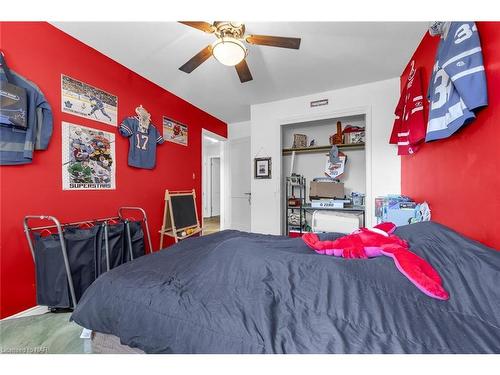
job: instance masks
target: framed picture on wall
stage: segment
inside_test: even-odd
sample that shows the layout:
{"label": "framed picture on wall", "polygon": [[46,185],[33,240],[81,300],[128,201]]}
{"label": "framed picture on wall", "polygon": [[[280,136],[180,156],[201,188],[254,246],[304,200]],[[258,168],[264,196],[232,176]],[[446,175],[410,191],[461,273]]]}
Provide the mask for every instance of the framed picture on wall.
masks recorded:
{"label": "framed picture on wall", "polygon": [[105,91],[63,74],[61,77],[61,111],[70,114],[104,123],[113,126],[117,126],[118,101],[118,97]]}
{"label": "framed picture on wall", "polygon": [[96,129],[70,123],[62,122],[62,182],[63,190],[114,190],[116,187],[116,181],[115,134]]}
{"label": "framed picture on wall", "polygon": [[167,141],[175,143],[186,146],[188,145],[188,129],[187,125],[181,123],[167,117],[163,116],[163,138]]}
{"label": "framed picture on wall", "polygon": [[271,177],[271,159],[272,158],[269,157],[265,158],[255,158],[254,161],[254,178],[257,179],[270,179]]}

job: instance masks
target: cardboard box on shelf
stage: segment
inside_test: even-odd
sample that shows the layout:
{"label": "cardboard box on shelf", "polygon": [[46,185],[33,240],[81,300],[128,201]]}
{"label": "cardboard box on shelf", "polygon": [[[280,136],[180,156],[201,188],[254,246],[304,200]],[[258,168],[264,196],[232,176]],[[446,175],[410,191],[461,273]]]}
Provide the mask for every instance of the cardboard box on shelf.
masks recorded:
{"label": "cardboard box on shelf", "polygon": [[345,194],[344,189],[344,184],[342,183],[327,182],[317,181],[310,181],[310,189],[309,194],[310,198],[343,198]]}

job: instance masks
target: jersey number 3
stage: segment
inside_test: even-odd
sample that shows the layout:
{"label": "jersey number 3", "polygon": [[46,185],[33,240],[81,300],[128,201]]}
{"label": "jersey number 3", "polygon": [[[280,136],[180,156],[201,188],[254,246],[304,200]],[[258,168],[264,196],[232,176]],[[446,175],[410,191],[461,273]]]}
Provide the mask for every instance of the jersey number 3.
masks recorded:
{"label": "jersey number 3", "polygon": [[147,148],[148,139],[149,139],[147,135],[139,134],[136,133],[136,148],[144,150],[148,149]]}
{"label": "jersey number 3", "polygon": [[435,87],[435,93],[437,97],[437,100],[433,101],[431,105],[431,110],[438,109],[442,107],[447,101],[450,93],[451,87],[451,83],[449,78],[445,71],[441,69],[435,74],[434,81],[435,85],[440,79],[440,84]]}

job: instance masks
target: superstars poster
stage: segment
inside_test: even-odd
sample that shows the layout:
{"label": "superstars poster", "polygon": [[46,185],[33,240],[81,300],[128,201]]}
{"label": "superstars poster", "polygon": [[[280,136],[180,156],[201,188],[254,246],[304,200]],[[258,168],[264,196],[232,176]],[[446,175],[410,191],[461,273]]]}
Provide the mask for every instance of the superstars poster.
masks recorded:
{"label": "superstars poster", "polygon": [[164,140],[186,146],[188,145],[188,126],[181,123],[171,119],[164,116],[163,119],[163,136]]}
{"label": "superstars poster", "polygon": [[65,75],[61,75],[61,110],[63,112],[90,119],[114,126],[117,126],[118,101],[118,97],[102,90]]}
{"label": "superstars poster", "polygon": [[74,124],[62,122],[62,166],[63,190],[111,190],[115,189],[116,172],[115,163],[115,134]]}

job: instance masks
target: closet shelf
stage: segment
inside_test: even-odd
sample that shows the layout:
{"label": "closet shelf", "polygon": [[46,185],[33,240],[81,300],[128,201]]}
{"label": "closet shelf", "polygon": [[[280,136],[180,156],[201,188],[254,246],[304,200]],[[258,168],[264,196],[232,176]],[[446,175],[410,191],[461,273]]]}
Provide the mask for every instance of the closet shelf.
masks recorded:
{"label": "closet shelf", "polygon": [[[283,155],[288,155],[295,151],[297,153],[310,153],[323,152],[327,152],[331,149],[332,145],[327,145],[323,146],[316,146],[301,148],[285,148],[281,151]],[[363,149],[365,148],[365,143],[354,143],[352,144],[338,144],[337,146],[339,150]]]}

